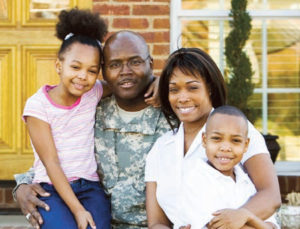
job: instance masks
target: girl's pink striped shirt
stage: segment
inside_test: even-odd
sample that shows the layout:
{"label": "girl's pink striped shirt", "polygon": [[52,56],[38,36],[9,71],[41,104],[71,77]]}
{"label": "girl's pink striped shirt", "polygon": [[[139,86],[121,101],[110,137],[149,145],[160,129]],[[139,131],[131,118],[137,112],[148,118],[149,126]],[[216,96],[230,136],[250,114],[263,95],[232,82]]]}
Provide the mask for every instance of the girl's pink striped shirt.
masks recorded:
{"label": "girl's pink striped shirt", "polygon": [[[68,107],[56,104],[51,99],[47,92],[56,86],[45,85],[41,88],[32,96],[27,100],[23,114],[23,119],[26,123],[26,116],[31,116],[39,119],[49,124],[51,128],[52,134],[54,140],[61,166],[68,180],[72,180],[82,178],[93,181],[98,181],[99,179],[96,172],[97,168],[94,152],[94,128],[96,107],[103,93],[103,89],[100,81],[97,80],[93,88],[81,96],[73,105]],[[35,158],[34,164],[35,176],[33,182],[37,183],[44,182],[51,183],[44,166],[34,148],[32,144]]]}

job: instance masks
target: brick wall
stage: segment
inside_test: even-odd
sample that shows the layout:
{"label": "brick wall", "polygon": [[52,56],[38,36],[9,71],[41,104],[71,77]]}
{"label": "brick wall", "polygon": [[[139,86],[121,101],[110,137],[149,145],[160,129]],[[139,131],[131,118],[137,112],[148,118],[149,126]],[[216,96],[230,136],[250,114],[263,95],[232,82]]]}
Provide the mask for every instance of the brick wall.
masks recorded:
{"label": "brick wall", "polygon": [[16,184],[15,185],[15,181],[2,181],[4,180],[0,181],[0,215],[5,214],[11,214],[20,213],[20,210],[18,204],[15,202],[14,201],[12,195],[12,191]]}
{"label": "brick wall", "polygon": [[170,36],[170,0],[93,0],[93,11],[98,12],[107,20],[108,28],[110,33],[122,30],[132,30],[141,34],[145,39],[149,46],[150,52],[154,59],[154,73],[158,76],[163,66],[165,61],[169,54]]}

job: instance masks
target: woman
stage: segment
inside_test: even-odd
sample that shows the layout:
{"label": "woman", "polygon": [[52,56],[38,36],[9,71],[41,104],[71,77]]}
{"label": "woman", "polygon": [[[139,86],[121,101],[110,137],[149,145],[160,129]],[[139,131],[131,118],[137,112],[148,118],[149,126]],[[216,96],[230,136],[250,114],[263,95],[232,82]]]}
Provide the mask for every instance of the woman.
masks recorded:
{"label": "woman", "polygon": [[[147,158],[145,177],[147,190],[146,195],[146,204],[149,228],[170,228],[171,222],[175,223],[178,217],[184,217],[184,212],[180,212],[181,201],[180,197],[184,188],[185,171],[192,167],[194,159],[199,157],[205,158],[205,152],[202,146],[202,133],[208,117],[213,108],[224,105],[226,100],[226,92],[223,77],[216,65],[209,55],[197,48],[182,48],[171,54],[161,75],[159,89],[162,109],[173,131],[166,134],[157,140]],[[226,210],[226,217],[221,218],[217,212],[209,224],[209,228],[220,228],[220,222],[228,228],[242,228],[247,221],[243,213],[244,207],[262,219],[269,217],[280,205],[280,195],[278,181],[267,149],[260,133],[254,128],[252,124],[248,123],[250,143],[248,149],[243,158],[242,163],[252,180],[257,190],[257,194],[238,210]]]}

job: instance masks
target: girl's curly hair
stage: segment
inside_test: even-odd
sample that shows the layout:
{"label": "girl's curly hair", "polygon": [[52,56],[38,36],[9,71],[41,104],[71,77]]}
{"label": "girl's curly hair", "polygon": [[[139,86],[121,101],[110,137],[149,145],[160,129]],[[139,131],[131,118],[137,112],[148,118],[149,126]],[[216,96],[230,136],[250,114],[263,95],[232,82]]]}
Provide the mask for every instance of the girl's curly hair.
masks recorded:
{"label": "girl's curly hair", "polygon": [[[62,58],[62,55],[69,46],[75,42],[78,42],[84,44],[90,45],[99,48],[100,54],[102,54],[101,45],[99,42],[103,42],[104,39],[108,31],[107,26],[105,22],[98,13],[93,13],[88,10],[82,10],[75,8],[68,11],[64,10],[58,15],[59,21],[56,25],[56,37],[61,40],[62,40],[62,44],[58,53],[59,58]],[[68,34],[72,34],[67,40],[66,37]]]}

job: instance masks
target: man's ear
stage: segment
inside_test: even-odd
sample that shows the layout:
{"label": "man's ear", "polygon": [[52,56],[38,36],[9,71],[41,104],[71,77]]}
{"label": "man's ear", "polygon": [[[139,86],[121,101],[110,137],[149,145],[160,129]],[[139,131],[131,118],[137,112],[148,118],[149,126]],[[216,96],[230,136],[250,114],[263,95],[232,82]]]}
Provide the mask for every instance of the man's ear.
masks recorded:
{"label": "man's ear", "polygon": [[55,66],[57,74],[59,74],[60,75],[62,67],[61,61],[57,58],[55,64]]}
{"label": "man's ear", "polygon": [[153,57],[151,56],[148,58],[150,59],[149,64],[150,62],[150,67],[153,71],[153,65],[154,61],[153,63]]}

